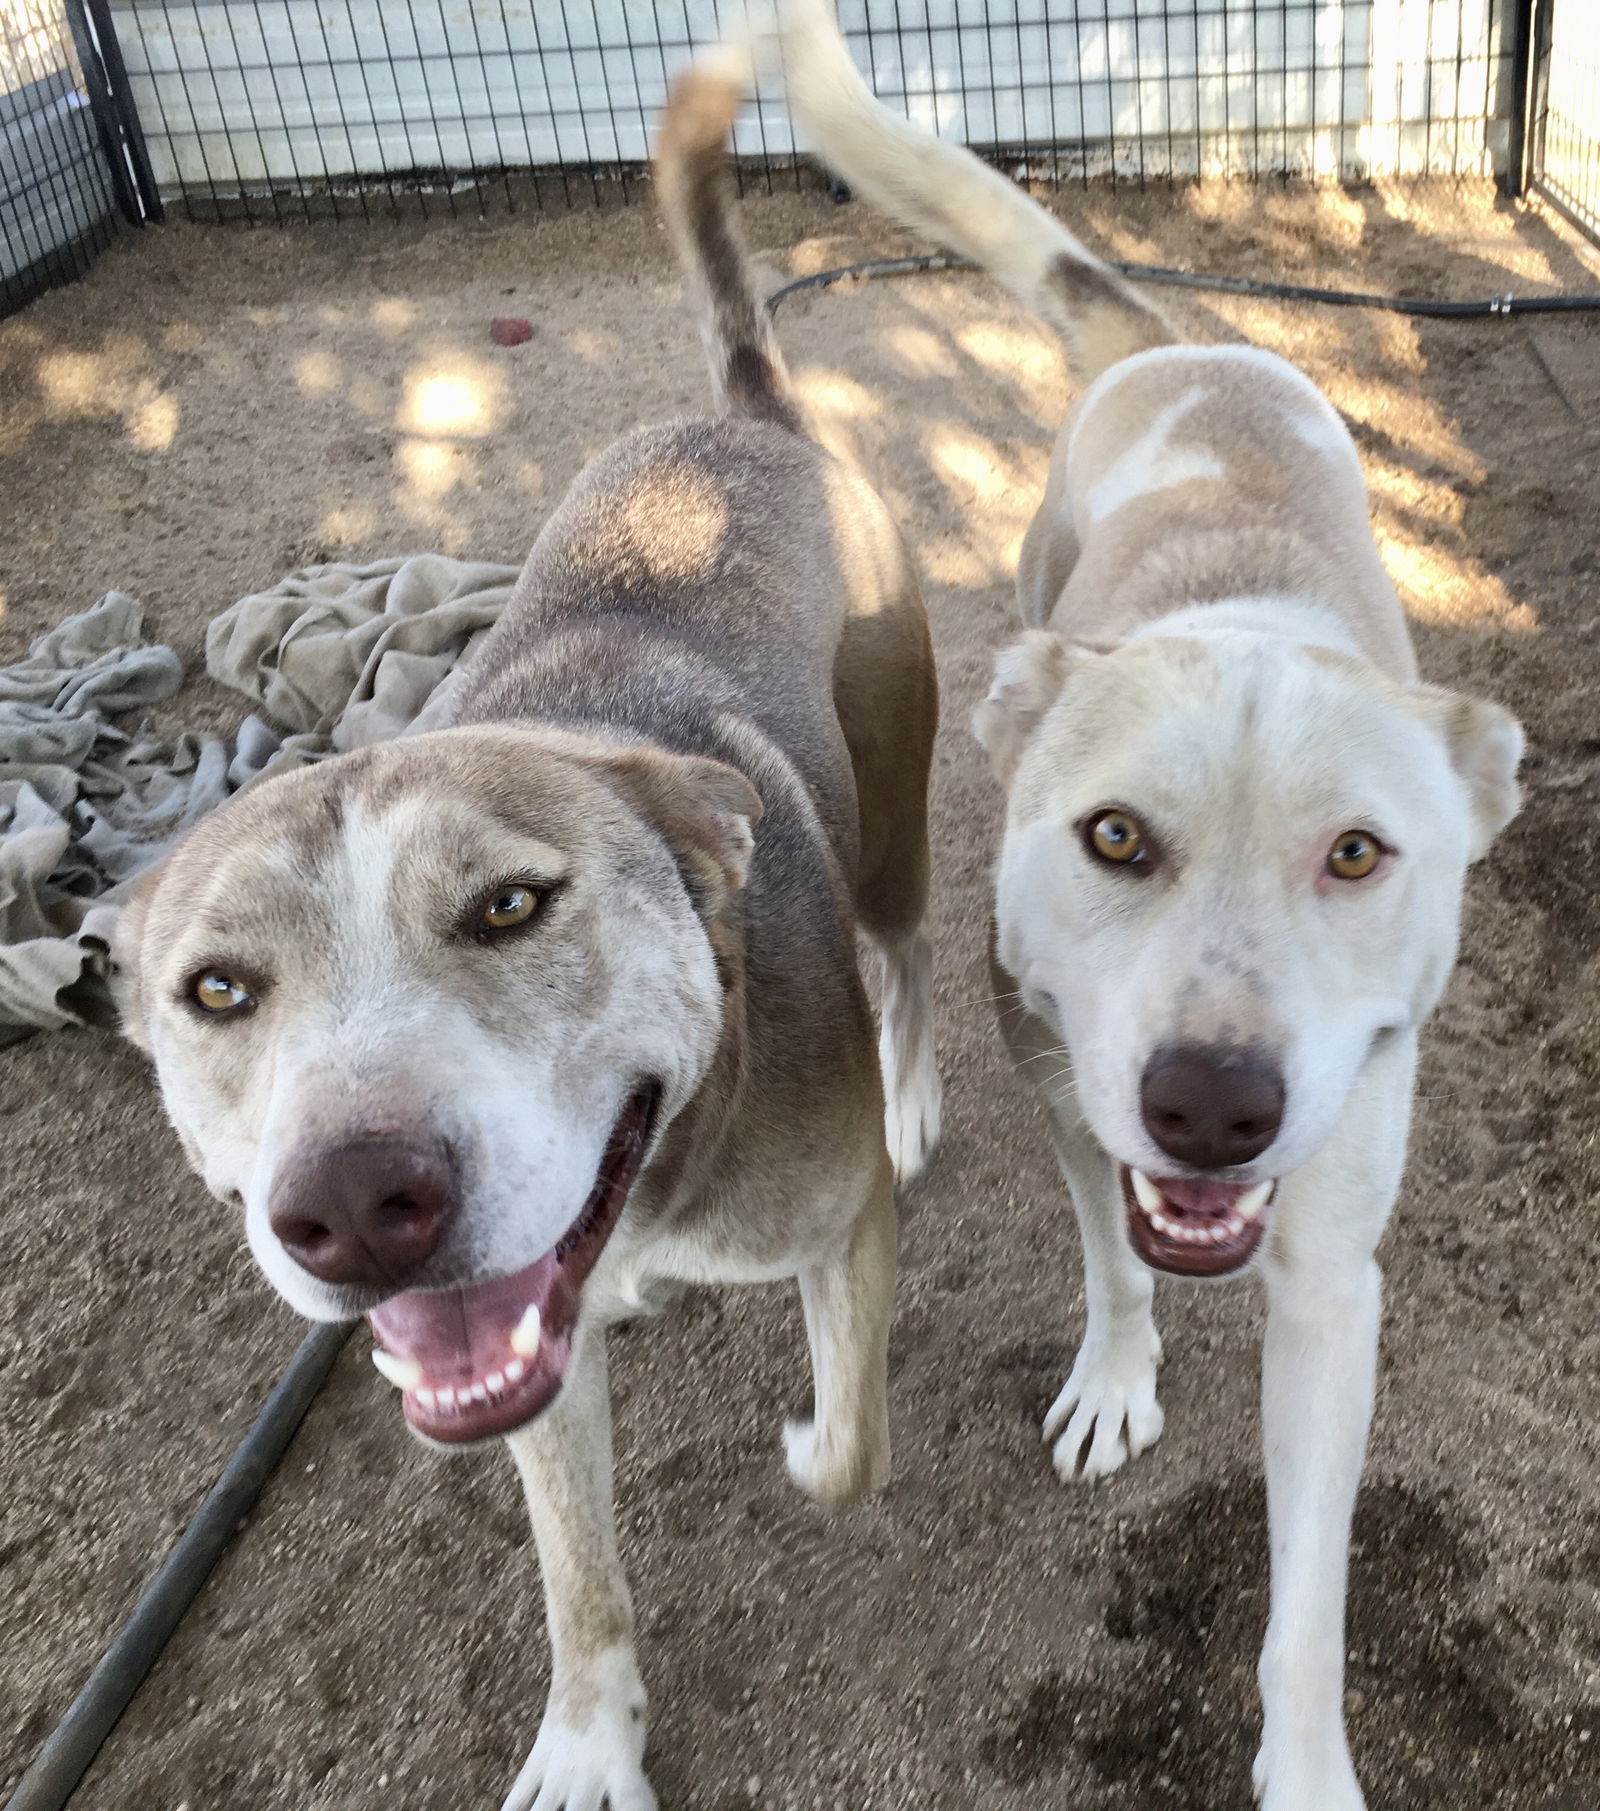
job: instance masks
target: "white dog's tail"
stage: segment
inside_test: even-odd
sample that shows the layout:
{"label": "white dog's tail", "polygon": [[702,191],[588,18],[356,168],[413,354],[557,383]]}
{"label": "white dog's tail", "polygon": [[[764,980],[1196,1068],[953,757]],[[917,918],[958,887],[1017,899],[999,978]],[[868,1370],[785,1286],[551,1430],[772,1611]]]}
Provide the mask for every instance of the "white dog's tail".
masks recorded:
{"label": "white dog's tail", "polygon": [[762,419],[804,433],[804,424],[791,398],[785,368],[751,279],[745,250],[736,225],[736,204],[727,151],[728,135],[753,78],[749,52],[729,43],[700,56],[673,83],[657,137],[654,168],[656,193],[686,274],[701,297],[702,331],[718,408]]}
{"label": "white dog's tail", "polygon": [[1086,384],[1120,359],[1177,338],[1163,317],[1025,192],[971,154],[890,113],[869,93],[840,36],[829,0],[779,0],[779,17],[791,110],[812,136],[822,157],[853,189],[888,215],[972,259],[1063,334],[1076,376]]}

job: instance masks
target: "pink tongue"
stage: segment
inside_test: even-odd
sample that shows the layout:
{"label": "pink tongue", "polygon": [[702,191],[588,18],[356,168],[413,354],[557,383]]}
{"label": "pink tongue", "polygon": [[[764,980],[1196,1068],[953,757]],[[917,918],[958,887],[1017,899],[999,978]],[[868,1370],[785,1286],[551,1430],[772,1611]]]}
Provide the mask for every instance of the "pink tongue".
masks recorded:
{"label": "pink tongue", "polygon": [[1161,1180],[1159,1187],[1165,1199],[1185,1217],[1197,1220],[1218,1220],[1228,1218],[1237,1202],[1247,1191],[1249,1185],[1225,1183],[1203,1179],[1183,1180]]}
{"label": "pink tongue", "polygon": [[393,1355],[418,1362],[432,1385],[476,1377],[503,1365],[510,1351],[509,1339],[531,1303],[539,1305],[545,1338],[558,1338],[570,1329],[574,1294],[563,1278],[561,1264],[553,1251],[520,1272],[463,1289],[403,1293],[369,1312],[367,1320],[379,1343]]}

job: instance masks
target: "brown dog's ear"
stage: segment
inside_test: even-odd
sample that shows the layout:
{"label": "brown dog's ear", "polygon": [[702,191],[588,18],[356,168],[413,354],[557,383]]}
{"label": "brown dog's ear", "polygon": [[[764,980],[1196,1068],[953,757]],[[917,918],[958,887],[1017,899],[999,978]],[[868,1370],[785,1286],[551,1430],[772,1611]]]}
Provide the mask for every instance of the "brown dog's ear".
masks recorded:
{"label": "brown dog's ear", "polygon": [[972,716],[973,735],[989,755],[998,781],[1009,788],[1027,741],[1056,700],[1073,670],[1096,655],[1089,647],[1067,641],[1050,630],[1032,629],[998,655],[992,688]]}
{"label": "brown dog's ear", "polygon": [[748,778],[730,766],[709,758],[671,754],[646,747],[607,759],[606,773],[635,807],[661,829],[676,856],[694,902],[703,917],[716,918],[732,894],[745,886],[754,850],[753,827],[764,813],[761,798]]}
{"label": "brown dog's ear", "polygon": [[1471,813],[1470,861],[1479,859],[1515,815],[1521,802],[1516,773],[1524,750],[1524,734],[1518,721],[1497,704],[1437,687],[1418,685],[1409,688],[1412,699],[1443,736],[1451,764],[1467,789]]}
{"label": "brown dog's ear", "polygon": [[149,1056],[150,1050],[139,980],[140,945],[146,916],[165,865],[161,863],[139,875],[132,883],[118,907],[116,921],[111,933],[107,984],[119,1017],[121,1033]]}

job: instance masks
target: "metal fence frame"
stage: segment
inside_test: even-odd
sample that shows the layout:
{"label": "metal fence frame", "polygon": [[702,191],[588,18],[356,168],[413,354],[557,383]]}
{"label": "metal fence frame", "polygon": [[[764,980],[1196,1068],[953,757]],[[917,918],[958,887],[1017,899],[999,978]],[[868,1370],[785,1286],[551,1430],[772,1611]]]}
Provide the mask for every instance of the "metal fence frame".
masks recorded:
{"label": "metal fence frame", "polygon": [[1520,97],[1521,138],[1514,138],[1507,186],[1514,195],[1535,194],[1596,243],[1600,243],[1600,5],[1593,0],[1518,0],[1513,57],[1514,99]]}
{"label": "metal fence frame", "polygon": [[[82,275],[122,222],[156,222],[167,204],[193,217],[268,222],[630,202],[641,192],[643,139],[673,67],[718,30],[719,0],[653,0],[649,30],[625,0],[157,0],[17,0],[11,16],[45,22],[40,44],[0,35],[15,89],[0,96],[0,147],[17,167],[0,166],[0,220],[16,243],[0,272],[0,315],[52,283]],[[840,0],[846,32],[882,98],[1032,179],[1151,181],[1194,174],[1358,176],[1382,133],[1393,133],[1393,160],[1430,174],[1497,174],[1509,195],[1537,194],[1600,243],[1600,0],[1003,0]],[[127,36],[139,20],[177,21],[192,14],[202,69],[169,58],[165,93],[182,95],[198,145],[202,180],[159,183],[140,120],[171,133],[147,35],[128,55]],[[285,143],[291,117],[312,118],[317,144],[344,139],[352,169],[295,170],[291,180],[242,181],[197,125],[206,108],[270,170],[267,114]],[[756,104],[736,141],[742,180],[771,186],[816,180],[810,162],[793,148],[781,95]],[[364,171],[360,155],[408,63],[422,86],[417,140]],[[294,59],[249,63],[230,35],[248,24],[265,50],[280,27]],[[1372,34],[1379,18],[1407,22],[1409,52],[1379,63]],[[523,80],[547,102],[555,160],[538,157]],[[464,164],[419,153],[449,145],[451,121],[491,151]],[[358,15],[376,20],[380,55],[352,35]],[[28,149],[34,113],[56,134],[48,147]],[[470,35],[464,60],[450,48],[446,21]],[[1574,59],[1572,37],[1588,27],[1589,62]],[[516,109],[499,118],[489,104],[497,93]],[[489,111],[472,112],[476,80]],[[452,87],[428,86],[442,69]]]}

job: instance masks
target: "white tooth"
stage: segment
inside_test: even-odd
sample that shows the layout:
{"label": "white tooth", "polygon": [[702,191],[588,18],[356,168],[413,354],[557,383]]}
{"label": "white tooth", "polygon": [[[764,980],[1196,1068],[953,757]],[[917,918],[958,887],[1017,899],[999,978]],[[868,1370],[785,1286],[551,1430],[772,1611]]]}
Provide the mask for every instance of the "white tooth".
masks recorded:
{"label": "white tooth", "polygon": [[1226,1223],[1226,1231],[1229,1236],[1236,1237],[1243,1232],[1244,1223],[1239,1217],[1231,1217]]}
{"label": "white tooth", "polygon": [[398,1357],[379,1347],[374,1347],[371,1353],[372,1362],[380,1373],[397,1388],[403,1391],[415,1390],[420,1383],[423,1375],[421,1365],[414,1361]]}
{"label": "white tooth", "polygon": [[436,1399],[434,1392],[426,1388],[421,1388],[416,1391],[418,1403],[425,1409],[430,1410],[434,1408]]}
{"label": "white tooth", "polygon": [[1165,1234],[1170,1234],[1175,1231],[1174,1223],[1158,1211],[1152,1211],[1149,1215],[1151,1222],[1157,1230]]}
{"label": "white tooth", "polygon": [[510,1346],[514,1353],[521,1358],[530,1359],[538,1354],[542,1336],[542,1319],[537,1303],[530,1303],[510,1337]]}
{"label": "white tooth", "polygon": [[1257,1217],[1271,1196],[1275,1183],[1270,1179],[1257,1185],[1240,1198],[1236,1204],[1236,1210],[1239,1216],[1248,1221]]}
{"label": "white tooth", "polygon": [[505,1376],[509,1383],[514,1384],[520,1381],[526,1370],[525,1361],[519,1357],[513,1359],[506,1367]]}
{"label": "white tooth", "polygon": [[437,1406],[443,1409],[450,1409],[455,1406],[456,1398],[456,1392],[453,1386],[444,1386],[437,1391],[436,1400]]}
{"label": "white tooth", "polygon": [[1135,1197],[1140,1207],[1153,1216],[1162,1206],[1164,1198],[1159,1188],[1147,1175],[1135,1168],[1130,1168],[1130,1176]]}
{"label": "white tooth", "polygon": [[495,1395],[502,1393],[506,1385],[506,1377],[504,1373],[498,1371],[489,1374],[485,1380],[487,1388],[490,1394]]}
{"label": "white tooth", "polygon": [[486,1384],[478,1381],[471,1386],[470,1395],[471,1400],[478,1403],[487,1403],[489,1393]]}
{"label": "white tooth", "polygon": [[1229,1236],[1227,1226],[1220,1224],[1213,1224],[1210,1229],[1209,1236],[1213,1243],[1221,1242]]}

